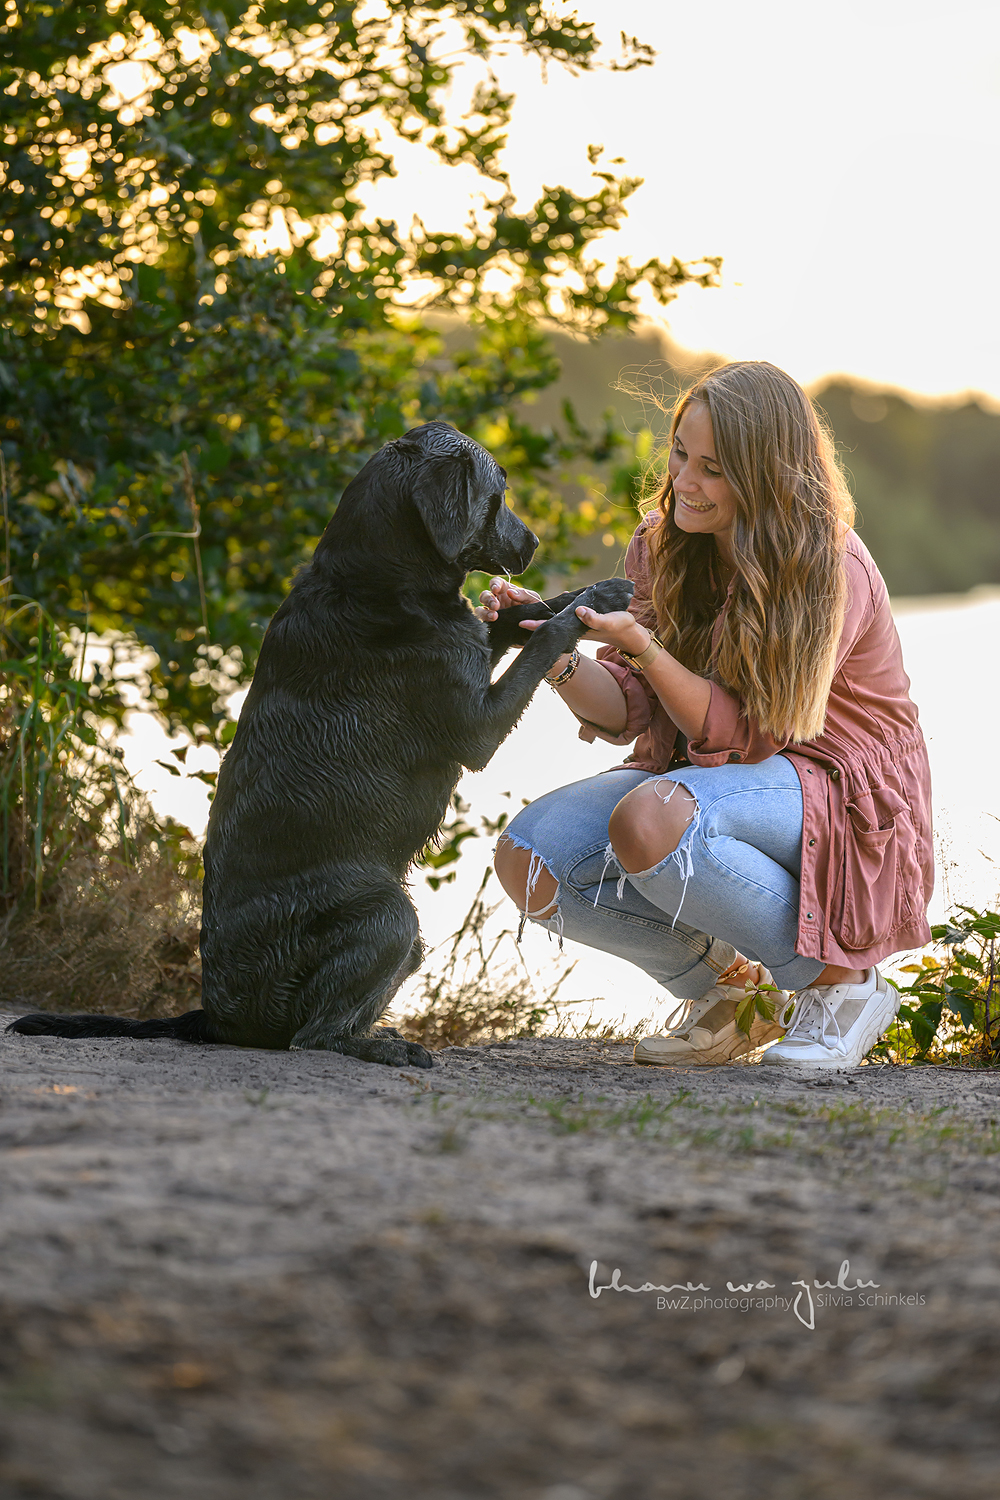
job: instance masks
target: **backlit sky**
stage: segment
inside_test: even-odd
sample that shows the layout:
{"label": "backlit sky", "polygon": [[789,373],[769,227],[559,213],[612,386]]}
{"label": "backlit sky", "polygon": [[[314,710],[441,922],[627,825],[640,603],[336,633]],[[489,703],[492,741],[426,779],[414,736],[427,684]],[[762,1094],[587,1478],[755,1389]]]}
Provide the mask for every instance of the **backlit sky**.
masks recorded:
{"label": "backlit sky", "polygon": [[[995,0],[954,0],[946,7],[923,0],[754,0],[716,0],[707,6],[669,0],[582,0],[579,10],[610,44],[622,28],[658,49],[655,66],[627,74],[570,75],[555,67],[543,83],[537,64],[514,55],[499,64],[500,80],[519,94],[506,161],[520,201],[530,201],[541,182],[583,187],[587,179],[586,143],[599,142],[645,180],[614,248],[636,256],[725,256],[721,290],[687,289],[667,313],[672,335],[690,348],[773,360],[806,384],[836,371],[932,395],[977,389],[1000,401],[1000,193],[1000,7]],[[378,208],[403,213],[417,206],[431,227],[454,227],[467,215],[471,182],[461,173],[426,167],[416,152],[400,158],[401,180],[380,190]]]}

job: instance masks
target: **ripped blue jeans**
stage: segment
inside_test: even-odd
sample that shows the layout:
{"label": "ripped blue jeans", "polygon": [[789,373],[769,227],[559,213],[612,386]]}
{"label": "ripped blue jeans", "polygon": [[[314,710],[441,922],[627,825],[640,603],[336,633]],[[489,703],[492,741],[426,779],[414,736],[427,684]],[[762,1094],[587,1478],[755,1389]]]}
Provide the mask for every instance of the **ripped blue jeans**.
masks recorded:
{"label": "ripped blue jeans", "polygon": [[[699,999],[733,962],[737,952],[766,966],[781,989],[805,989],[825,967],[821,961],[796,954],[803,796],[795,767],[780,753],[759,764],[680,768],[664,776],[621,768],[554,790],[528,805],[505,830],[505,838],[532,853],[523,909],[529,918],[557,934],[630,960],[679,999]],[[649,870],[626,875],[608,841],[608,819],[620,799],[645,780],[678,782],[693,795],[697,808],[678,848]],[[538,912],[549,909],[533,899],[533,887],[544,866],[558,882],[556,915],[540,920]]]}

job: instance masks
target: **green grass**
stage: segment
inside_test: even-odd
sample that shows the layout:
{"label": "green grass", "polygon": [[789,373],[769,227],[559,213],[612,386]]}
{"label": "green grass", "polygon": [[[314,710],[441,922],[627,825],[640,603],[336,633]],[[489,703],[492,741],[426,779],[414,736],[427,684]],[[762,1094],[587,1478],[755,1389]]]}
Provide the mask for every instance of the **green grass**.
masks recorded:
{"label": "green grass", "polygon": [[[544,1126],[561,1137],[618,1137],[673,1151],[695,1151],[740,1158],[756,1155],[781,1155],[801,1164],[843,1161],[856,1171],[860,1154],[869,1162],[898,1158],[903,1151],[921,1157],[966,1155],[991,1156],[1000,1153],[1000,1129],[994,1119],[982,1122],[960,1118],[947,1105],[916,1113],[838,1101],[811,1107],[800,1101],[767,1103],[758,1099],[717,1105],[699,1102],[690,1090],[681,1090],[664,1100],[648,1094],[626,1105],[601,1096],[552,1099],[530,1094],[503,1096],[480,1094],[471,1099],[432,1095],[430,1107],[435,1117],[451,1116],[456,1139],[460,1122],[522,1120],[531,1127]],[[426,1107],[426,1095],[413,1099],[414,1108]],[[457,1147],[441,1144],[435,1149],[452,1150]]]}

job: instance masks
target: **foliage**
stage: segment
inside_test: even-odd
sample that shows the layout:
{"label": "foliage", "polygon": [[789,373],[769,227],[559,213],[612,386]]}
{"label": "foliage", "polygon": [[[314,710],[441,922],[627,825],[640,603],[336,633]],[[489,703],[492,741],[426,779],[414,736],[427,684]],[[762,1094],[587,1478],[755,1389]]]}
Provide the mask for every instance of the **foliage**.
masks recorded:
{"label": "foliage", "polygon": [[[467,821],[472,807],[456,791],[451,798],[451,811],[435,838],[422,853],[416,863],[417,867],[434,871],[447,870],[445,874],[427,874],[426,883],[435,891],[455,880],[457,871],[447,867],[456,865],[463,852],[462,846],[470,838],[481,836],[496,838],[508,823],[508,814],[502,811],[496,820],[481,815],[478,826]],[[509,798],[510,793],[502,794]]]}
{"label": "foliage", "polygon": [[87,642],[70,643],[37,603],[4,596],[0,624],[4,639],[14,623],[29,652],[12,660],[0,654],[0,998],[36,1006],[164,1014],[196,1004],[199,990],[197,855],[186,831],[171,823],[159,826],[129,780],[117,748],[103,744],[90,704],[90,685],[82,675]]}
{"label": "foliage", "polygon": [[[533,430],[515,402],[559,373],[542,325],[592,332],[633,326],[643,287],[665,303],[685,281],[711,282],[718,263],[600,264],[592,243],[620,224],[636,185],[590,149],[594,185],[583,196],[552,186],[527,210],[518,209],[498,160],[513,102],[491,75],[488,58],[500,43],[578,69],[600,65],[592,26],[573,17],[553,18],[540,0],[323,3],[310,0],[198,3],[9,0],[0,40],[3,205],[0,430],[13,481],[13,569],[18,589],[40,599],[56,621],[116,634],[118,664],[151,647],[150,690],[169,720],[207,734],[228,691],[251,671],[263,628],[298,565],[307,559],[341,489],[377,447],[417,422],[444,417],[485,442],[510,472],[521,513],[543,539],[542,567],[568,566],[576,534],[590,527],[565,504],[558,482],[574,468],[611,457],[622,442],[613,424],[592,435],[569,419],[565,434]],[[393,143],[422,143],[443,163],[474,169],[483,190],[464,228],[446,234],[375,219],[364,206],[371,186],[393,173]],[[420,317],[431,308],[459,314],[473,330],[471,346],[453,351]],[[620,70],[649,62],[649,49],[623,36]],[[444,106],[471,69],[479,77],[465,108]],[[119,712],[110,665],[100,681],[107,711]]]}
{"label": "foliage", "polygon": [[903,966],[900,972],[916,976],[909,985],[899,990],[904,999],[897,1021],[870,1055],[899,1061],[972,1063],[987,1067],[1000,1064],[1000,1010],[997,941],[1000,936],[1000,914],[959,905],[952,922],[931,928],[936,952],[925,953],[918,962]]}
{"label": "foliage", "polygon": [[877,560],[892,595],[909,595],[966,590],[977,584],[1000,582],[1000,534],[996,522],[996,475],[1000,459],[1000,414],[976,400],[932,404],[910,400],[900,393],[864,390],[843,380],[827,384],[815,393],[815,400],[828,416],[857,501],[860,533]]}
{"label": "foliage", "polygon": [[[32,654],[16,660],[0,660],[3,676],[0,694],[0,856],[2,863],[0,902],[5,912],[23,902],[39,912],[65,866],[79,850],[97,840],[106,841],[113,827],[120,858],[127,865],[130,854],[126,779],[118,752],[100,753],[95,727],[83,714],[89,698],[89,683],[74,674],[74,662],[68,661],[55,624],[34,601],[5,599],[4,632],[13,624],[33,620]],[[80,651],[81,668],[87,640]]]}

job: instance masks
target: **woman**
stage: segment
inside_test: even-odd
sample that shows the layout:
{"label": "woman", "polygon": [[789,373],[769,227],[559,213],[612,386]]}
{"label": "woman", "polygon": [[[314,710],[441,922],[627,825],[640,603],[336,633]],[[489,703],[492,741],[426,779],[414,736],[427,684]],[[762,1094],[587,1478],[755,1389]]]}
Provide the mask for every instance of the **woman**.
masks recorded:
{"label": "woman", "polygon": [[[896,1015],[900,999],[875,966],[888,955],[929,941],[926,910],[933,884],[929,767],[883,579],[851,526],[854,509],[827,436],[801,387],[770,363],[733,363],[707,375],[682,398],[673,418],[667,477],[626,552],[626,571],[637,587],[629,611],[603,616],[577,610],[601,646],[597,662],[576,653],[558,660],[547,679],[581,722],[580,737],[636,746],[622,768],[549,793],[521,812],[498,842],[495,871],[526,916],[575,940],[629,958],[685,1003],[677,1025],[636,1045],[635,1061],[662,1064],[726,1062],[780,1036],[763,1060],[804,1069],[856,1065]],[[482,597],[483,617],[535,596],[495,579]],[[759,1004],[748,1036],[736,1024],[737,1005],[761,986],[777,1005]]]}

